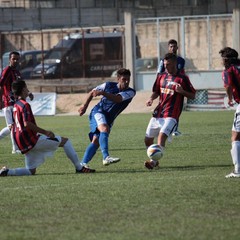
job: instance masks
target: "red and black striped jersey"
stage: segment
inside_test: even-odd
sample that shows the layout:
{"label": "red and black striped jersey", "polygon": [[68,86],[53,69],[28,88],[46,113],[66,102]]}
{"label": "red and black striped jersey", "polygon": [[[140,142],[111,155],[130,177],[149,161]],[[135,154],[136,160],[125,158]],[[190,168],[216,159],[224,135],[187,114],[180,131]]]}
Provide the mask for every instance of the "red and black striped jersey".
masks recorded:
{"label": "red and black striped jersey", "polygon": [[20,72],[14,68],[10,67],[12,66],[8,66],[4,69],[3,70],[1,75],[0,84],[1,88],[2,96],[3,107],[13,106],[15,101],[14,98],[11,88],[13,82],[22,79],[21,76]]}
{"label": "red and black striped jersey", "polygon": [[195,93],[196,91],[192,85],[188,77],[188,76],[180,74],[179,73],[175,75],[171,75],[166,72],[163,73],[158,75],[154,84],[153,87],[152,91],[158,94],[159,96],[159,103],[157,107],[156,107],[154,111],[153,116],[159,118],[165,118],[170,117],[174,118],[178,120],[181,114],[183,108],[184,100],[184,96],[181,94],[176,92],[175,89],[176,84],[180,84],[184,90],[190,92]]}
{"label": "red and black striped jersey", "polygon": [[231,67],[227,69],[222,72],[222,77],[224,84],[224,86],[225,88],[230,86],[232,89],[233,96],[235,101],[238,103],[240,103],[240,65],[232,65]]}
{"label": "red and black striped jersey", "polygon": [[23,154],[27,152],[33,148],[37,142],[39,137],[39,135],[24,126],[26,122],[31,122],[34,124],[36,124],[35,120],[30,104],[24,100],[18,100],[14,105],[13,112],[14,124],[12,130],[14,139],[19,149]]}

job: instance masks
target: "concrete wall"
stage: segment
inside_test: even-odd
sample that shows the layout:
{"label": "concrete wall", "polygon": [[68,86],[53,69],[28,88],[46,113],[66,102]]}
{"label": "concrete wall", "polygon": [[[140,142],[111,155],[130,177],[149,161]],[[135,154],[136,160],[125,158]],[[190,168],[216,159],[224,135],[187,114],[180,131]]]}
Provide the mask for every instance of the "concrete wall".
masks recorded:
{"label": "concrete wall", "polygon": [[[148,57],[161,57],[168,51],[167,46],[167,42],[171,37],[179,41],[179,54],[184,56],[186,60],[186,70],[191,71],[198,70],[221,69],[221,64],[218,53],[221,48],[225,46],[232,46],[232,22],[231,17],[214,19],[209,20],[209,26],[206,16],[205,18],[197,19],[192,18],[185,21],[185,32],[183,37],[181,30],[181,23],[179,19],[167,20],[162,20],[158,26],[155,21],[142,22],[136,22],[136,34],[137,34],[141,50],[141,54],[143,58]],[[71,28],[67,29],[53,29],[38,31],[29,31],[7,32],[2,33],[0,48],[0,54],[14,50],[48,50],[57,44],[60,39],[72,32],[85,30],[87,29],[75,28]],[[104,31],[112,31],[115,26],[104,27]],[[92,31],[102,31],[102,27],[94,27]],[[125,27],[120,25],[116,28],[121,31],[125,31]],[[184,40],[184,48],[185,52],[183,52],[182,45]],[[160,53],[158,47],[158,43],[160,47]]]}
{"label": "concrete wall", "polygon": [[232,13],[239,0],[221,0],[201,1],[203,0],[187,1],[172,0],[170,1],[151,1],[147,4],[137,0],[127,1],[113,0],[105,1],[83,0],[40,0],[0,0],[0,31],[9,31],[26,30],[50,28],[62,28],[79,27],[102,26],[124,24],[124,11],[130,11],[134,14],[134,18],[147,17],[181,16]]}

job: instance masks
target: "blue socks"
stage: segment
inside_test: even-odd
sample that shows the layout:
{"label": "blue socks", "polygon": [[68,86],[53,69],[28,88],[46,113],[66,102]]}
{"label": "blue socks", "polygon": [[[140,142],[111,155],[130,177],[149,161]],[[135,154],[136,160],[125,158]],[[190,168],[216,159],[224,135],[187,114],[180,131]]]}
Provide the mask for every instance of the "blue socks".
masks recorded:
{"label": "blue socks", "polygon": [[109,133],[105,132],[101,132],[99,138],[99,142],[103,157],[103,159],[104,159],[109,156],[108,147],[108,141]]}
{"label": "blue socks", "polygon": [[85,151],[84,155],[81,162],[82,164],[86,164],[91,161],[91,160],[95,154],[98,148],[98,146],[92,143],[90,143]]}
{"label": "blue socks", "polygon": [[[99,138],[99,144],[102,152],[103,158],[104,160],[108,155],[109,157],[108,148],[108,141],[109,133],[105,132],[101,132]],[[98,146],[92,143],[90,143],[85,151],[84,155],[81,162],[82,164],[86,164],[91,161],[91,160],[96,153]]]}

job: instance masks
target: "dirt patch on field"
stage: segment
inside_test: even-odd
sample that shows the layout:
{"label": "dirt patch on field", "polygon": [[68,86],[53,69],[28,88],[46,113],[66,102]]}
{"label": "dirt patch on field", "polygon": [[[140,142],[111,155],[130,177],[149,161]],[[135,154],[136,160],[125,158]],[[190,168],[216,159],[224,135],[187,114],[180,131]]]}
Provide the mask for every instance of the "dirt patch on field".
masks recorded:
{"label": "dirt patch on field", "polygon": [[[85,100],[88,94],[84,93],[79,94],[75,93],[76,94],[58,94],[56,103],[57,109],[57,114],[65,114],[78,115],[78,110],[80,106]],[[150,91],[139,91],[134,98],[127,108],[125,109],[123,113],[139,113],[148,112],[150,113],[153,109],[155,107],[146,107],[146,102],[149,97],[150,97],[151,93]],[[92,100],[88,108],[87,113],[88,114],[92,108],[92,107],[101,99],[97,97]]]}

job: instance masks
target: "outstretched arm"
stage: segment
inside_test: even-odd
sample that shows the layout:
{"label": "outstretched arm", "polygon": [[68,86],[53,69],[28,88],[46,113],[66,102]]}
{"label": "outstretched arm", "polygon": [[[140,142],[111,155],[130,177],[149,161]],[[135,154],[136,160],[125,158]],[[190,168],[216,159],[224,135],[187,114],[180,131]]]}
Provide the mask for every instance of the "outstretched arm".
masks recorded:
{"label": "outstretched arm", "polygon": [[81,116],[85,113],[87,109],[89,104],[91,101],[93,97],[93,90],[92,90],[88,93],[87,97],[85,101],[80,107],[78,111],[80,116]]}
{"label": "outstretched arm", "polygon": [[102,90],[100,90],[94,89],[93,92],[93,97],[99,96],[101,95],[106,97],[107,99],[116,103],[119,103],[123,101],[121,100],[123,100],[121,95],[119,94],[114,94],[106,92]]}

